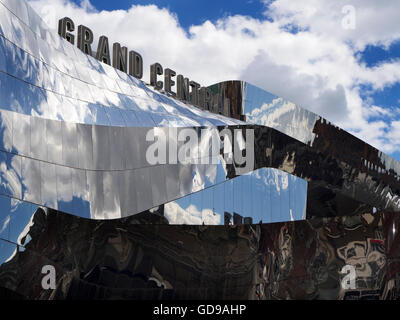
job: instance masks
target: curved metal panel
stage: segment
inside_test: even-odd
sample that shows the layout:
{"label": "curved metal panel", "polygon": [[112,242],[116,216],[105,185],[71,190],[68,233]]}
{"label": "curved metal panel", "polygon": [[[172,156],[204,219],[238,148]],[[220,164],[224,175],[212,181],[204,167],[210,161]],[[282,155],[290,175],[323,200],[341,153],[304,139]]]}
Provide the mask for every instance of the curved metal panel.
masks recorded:
{"label": "curved metal panel", "polygon": [[[14,185],[13,189],[3,188],[3,194],[77,215],[88,216],[97,219],[112,219],[138,213],[203,190],[201,207],[210,209],[209,197],[218,184],[237,177],[233,190],[233,208],[231,214],[250,210],[253,219],[257,216],[243,192],[261,183],[242,175],[259,168],[275,168],[306,180],[310,183],[307,193],[308,205],[333,208],[333,204],[316,195],[327,189],[338,202],[339,197],[348,197],[354,208],[358,203],[394,211],[399,211],[398,162],[370,147],[310,112],[248,84],[240,82],[228,82],[213,86],[211,92],[220,94],[222,102],[228,98],[231,118],[199,109],[156,91],[142,82],[85,54],[57,35],[53,34],[23,0],[16,4],[0,3],[1,24],[0,49],[3,54],[0,66],[1,123],[3,136],[1,149],[6,153],[6,158],[14,159],[13,175],[5,165],[3,174],[4,186]],[[306,203],[304,192],[279,194],[269,186],[290,185],[293,178],[283,173],[281,180],[264,181],[264,189],[270,200],[258,207],[269,207],[270,222],[291,218],[298,203]],[[184,141],[179,141],[179,136],[186,128],[194,130],[199,138],[199,148],[190,165],[176,162],[179,152],[173,148],[181,148]],[[155,127],[166,135],[164,142],[168,144],[167,161],[154,164],[148,162],[147,153],[153,144],[146,138]],[[213,144],[208,142],[227,129],[233,137],[235,164],[226,163],[225,149],[213,154]],[[83,213],[74,208],[74,187],[72,183],[72,172],[80,172],[76,191],[85,190],[84,203],[90,203]],[[243,158],[244,147],[248,142],[252,149],[245,153],[255,158],[255,167],[244,167],[238,164]],[[343,153],[336,147],[342,135],[353,147],[350,153]],[[249,130],[256,133],[254,146],[243,138]],[[56,168],[56,191],[48,189],[48,185],[54,185],[54,168]],[[121,194],[117,192],[123,184],[130,192]],[[133,197],[136,205],[126,206],[131,202],[124,197]],[[257,127],[241,121],[243,115]],[[336,209],[333,214],[349,214]],[[204,157],[212,153],[211,163]],[[295,217],[305,216],[296,212]],[[160,178],[153,172],[160,172]],[[82,182],[85,175],[86,185]]]}

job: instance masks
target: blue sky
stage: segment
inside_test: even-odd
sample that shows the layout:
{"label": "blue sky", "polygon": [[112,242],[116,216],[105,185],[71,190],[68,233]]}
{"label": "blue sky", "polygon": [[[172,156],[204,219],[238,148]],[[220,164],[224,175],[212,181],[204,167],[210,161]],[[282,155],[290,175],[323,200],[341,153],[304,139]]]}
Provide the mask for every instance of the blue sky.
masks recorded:
{"label": "blue sky", "polygon": [[[374,104],[379,106],[387,110],[392,114],[400,110],[400,81],[383,89],[370,92],[371,88],[367,86],[361,96],[363,99],[371,98]],[[387,48],[380,46],[368,45],[360,54],[359,60],[367,65],[367,66],[372,68],[386,61],[390,61],[400,59],[400,41],[396,41]],[[400,152],[395,150],[390,154],[395,158],[400,161]],[[384,121],[389,121],[388,116],[380,118]],[[374,119],[379,121],[379,118]]]}
{"label": "blue sky", "polygon": [[[360,61],[365,63],[369,67],[374,67],[382,62],[400,59],[400,41],[396,41],[387,48],[381,46],[377,46],[369,45],[360,53]],[[383,106],[392,107],[399,106],[400,94],[400,84],[396,84],[387,88],[384,90],[376,92],[373,96],[375,103]]]}
{"label": "blue sky", "polygon": [[[51,27],[56,26],[61,13],[71,17],[78,24],[85,24],[94,31],[95,37],[105,33],[111,41],[116,41],[141,53],[147,66],[156,61],[204,85],[232,79],[244,80],[319,114],[377,148],[400,160],[400,20],[398,16],[400,1],[396,0],[335,0],[302,1],[282,0],[216,0],[212,1],[168,0],[28,0]],[[354,28],[345,28],[342,21],[351,15],[344,9],[350,5],[354,9]]]}
{"label": "blue sky", "polygon": [[[195,0],[120,0],[116,1],[102,0],[91,0],[91,4],[98,10],[116,10],[120,9],[127,10],[133,5],[149,5],[153,4],[161,8],[166,8],[171,12],[176,14],[180,24],[184,28],[188,30],[190,26],[204,23],[207,20],[215,21],[225,16],[240,15],[250,16],[261,20],[269,18],[265,13],[267,9],[267,5],[264,1],[258,0],[205,0],[201,1]],[[400,59],[400,40],[392,44],[387,49],[380,46],[368,45],[363,51],[359,52],[361,62],[365,62],[368,67],[372,67],[386,60],[395,59]],[[79,5],[82,0],[73,0],[73,2]]]}
{"label": "blue sky", "polygon": [[[120,9],[127,10],[133,5],[149,5],[153,4],[161,8],[165,8],[176,15],[180,24],[184,29],[188,30],[190,26],[204,23],[207,20],[215,21],[223,17],[235,15],[241,15],[250,16],[256,19],[265,20],[269,18],[265,11],[268,9],[265,1],[257,0],[205,0],[201,1],[195,0],[120,0],[116,1],[102,0],[91,0],[91,4],[98,10],[116,10]],[[400,59],[400,40],[393,43],[387,48],[381,46],[367,45],[365,50],[358,52],[359,57],[359,61],[364,63],[369,67],[373,67],[385,61],[396,59]],[[377,103],[383,106],[393,107],[399,105],[400,95],[399,84],[377,93],[371,96]],[[82,0],[73,0],[76,4],[80,4]],[[294,27],[291,31],[294,33],[298,30]]]}
{"label": "blue sky", "polygon": [[[214,21],[222,17],[234,15],[238,14],[243,15],[248,15],[260,19],[265,18],[263,12],[265,8],[265,4],[261,1],[257,0],[203,0],[200,1],[196,0],[133,0],[120,0],[116,1],[102,0],[94,0],[90,3],[98,10],[113,10],[120,9],[127,10],[133,5],[145,5],[154,4],[161,8],[166,8],[177,15],[180,23],[183,28],[187,29],[192,25],[200,24],[207,20]],[[75,3],[80,4],[81,0],[74,0]]]}
{"label": "blue sky", "polygon": [[[380,46],[368,45],[364,50],[359,53],[360,55],[359,60],[367,65],[367,66],[372,68],[386,61],[390,61],[400,59],[400,41],[396,41],[387,48]],[[373,100],[375,104],[389,109],[398,109],[400,105],[400,83],[395,84],[387,87],[382,90],[378,90],[368,95],[368,89],[363,95],[364,99],[370,96]]]}
{"label": "blue sky", "polygon": [[[372,99],[374,104],[388,110],[392,114],[396,112],[396,110],[400,110],[400,82],[389,86],[383,89],[370,92],[371,88],[367,86],[361,96],[362,98],[367,99],[368,97]],[[379,46],[368,45],[364,51],[360,52],[360,61],[366,63],[367,66],[372,68],[386,61],[400,59],[400,41],[396,41],[387,48]],[[395,151],[390,154],[395,158],[400,161],[400,151]],[[388,121],[387,116],[382,118],[383,121]]]}

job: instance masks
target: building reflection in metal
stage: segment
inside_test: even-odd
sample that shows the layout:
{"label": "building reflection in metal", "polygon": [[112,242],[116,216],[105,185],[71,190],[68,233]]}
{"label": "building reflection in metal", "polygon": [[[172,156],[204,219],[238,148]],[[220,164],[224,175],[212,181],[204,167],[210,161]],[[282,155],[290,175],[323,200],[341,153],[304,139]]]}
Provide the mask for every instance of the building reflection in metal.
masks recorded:
{"label": "building reflection in metal", "polygon": [[[301,220],[306,218],[307,185],[306,181],[276,169],[263,168],[227,181],[223,181],[204,190],[165,204],[164,209],[164,215],[170,224],[207,225],[223,225],[265,223]],[[216,171],[210,179],[218,179]]]}
{"label": "building reflection in metal", "polygon": [[[231,101],[231,117],[240,118],[263,128],[269,128],[274,132],[268,138],[264,136],[256,140],[256,151],[262,144],[266,147],[264,152],[267,156],[264,163],[302,178],[308,180],[308,209],[313,210],[306,215],[322,215],[316,211],[329,207],[329,200],[319,204],[312,200],[319,198],[328,198],[332,199],[338,196],[351,198],[382,210],[399,211],[400,173],[400,163],[394,159],[319,116],[279,97],[273,95],[250,84],[240,81],[226,81],[210,87],[213,93],[221,95],[221,99],[227,99]],[[274,165],[268,161],[268,153],[281,153],[279,162]],[[343,209],[333,210],[330,215],[347,215],[353,210]],[[336,201],[335,206],[352,201],[344,198]],[[297,144],[293,141],[299,141],[299,148],[288,148],[287,144]],[[332,182],[342,190],[341,192],[331,185]],[[312,181],[319,175],[322,181]],[[262,150],[257,151],[263,155]],[[267,141],[272,138],[272,142]]]}
{"label": "building reflection in metal", "polygon": [[[399,239],[397,230],[399,223],[399,215],[387,213],[364,214],[340,218],[314,218],[307,220],[266,224],[248,224],[217,226],[170,226],[160,215],[157,226],[152,224],[157,215],[150,212],[118,220],[96,220],[86,219],[44,208],[38,208],[35,213],[30,205],[25,214],[27,225],[19,237],[21,245],[0,239],[1,254],[0,285],[28,299],[399,299]],[[56,267],[57,279],[55,290],[44,290],[40,285],[42,277],[41,269],[44,264]],[[355,270],[355,288],[345,288],[341,285],[344,275],[340,271],[345,266],[353,266]]]}
{"label": "building reflection in metal", "polygon": [[[316,115],[293,104],[244,82],[232,81],[216,84],[210,88],[214,95],[212,110],[202,110],[154,90],[150,86],[83,53],[48,28],[24,0],[0,0],[0,287],[9,289],[24,297],[36,299],[61,298],[235,298],[255,299],[274,298],[398,298],[398,213],[400,209],[400,163]],[[145,135],[154,128],[165,133],[168,143],[177,143],[168,129],[193,128],[199,136],[202,129],[217,135],[224,130],[242,133],[232,141],[242,153],[240,136],[250,129],[254,134],[254,166],[248,168],[225,162],[223,147],[210,163],[150,165],[145,157],[149,144]],[[45,291],[40,287],[41,267],[47,264],[55,265],[58,274],[56,291]],[[357,268],[357,289],[351,291],[341,290],[339,269],[346,264]]]}
{"label": "building reflection in metal", "polygon": [[246,117],[246,121],[251,123],[258,124],[273,128],[308,145],[312,145],[315,137],[313,130],[317,121],[321,119],[321,117],[305,109],[299,107],[292,103],[258,88],[250,84],[243,84],[245,93],[244,98],[244,108],[243,113]]}
{"label": "building reflection in metal", "polygon": [[[206,174],[215,170],[215,164],[194,165],[168,164],[150,166],[145,156],[150,144],[145,138],[147,133],[155,127],[164,132],[169,143],[175,141],[167,129],[193,128],[198,132],[204,128],[216,132],[224,130],[254,130],[258,134],[254,152],[257,168],[275,168],[308,181],[308,198],[315,200],[313,189],[324,187],[335,195],[340,193],[380,209],[399,210],[400,206],[397,162],[391,159],[379,164],[369,155],[354,155],[352,137],[345,145],[353,154],[338,152],[336,148],[327,148],[325,142],[336,143],[313,131],[330,129],[324,120],[251,86],[239,82],[213,87],[214,94],[221,87],[228,89],[218,101],[230,100],[231,118],[191,106],[156,91],[135,78],[119,71],[85,54],[49,30],[33,10],[23,0],[0,3],[1,30],[0,39],[1,58],[0,69],[0,135],[2,194],[64,212],[95,219],[113,219],[139,213],[235,178],[238,167],[228,165],[218,158],[219,181],[210,181]],[[334,184],[324,180],[327,174],[320,169],[336,173]],[[240,120],[243,113],[260,126],[252,126]],[[370,170],[372,164],[379,169],[363,177],[363,170]],[[354,179],[352,171],[360,169],[362,174]],[[379,197],[374,196],[376,188],[383,189]],[[320,206],[326,206],[323,197],[319,197]],[[277,101],[273,107],[264,108],[272,101]],[[286,136],[293,136],[300,144],[295,143]],[[270,221],[278,221],[280,213]],[[241,173],[251,173],[251,168]],[[283,114],[275,121],[276,114]],[[375,181],[378,172],[379,184]],[[316,151],[324,151],[321,156]],[[265,115],[269,120],[263,122]]]}

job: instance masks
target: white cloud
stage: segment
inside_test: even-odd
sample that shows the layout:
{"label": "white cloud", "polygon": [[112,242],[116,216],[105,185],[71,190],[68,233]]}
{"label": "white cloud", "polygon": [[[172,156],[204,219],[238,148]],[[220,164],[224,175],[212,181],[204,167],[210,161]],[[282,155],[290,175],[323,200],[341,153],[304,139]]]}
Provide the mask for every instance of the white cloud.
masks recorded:
{"label": "white cloud", "polygon": [[[9,215],[4,219],[3,224],[4,225],[0,226],[0,233],[1,235],[8,226],[10,221],[11,221],[11,218]],[[4,235],[7,236],[9,235]]]}
{"label": "white cloud", "polygon": [[[103,34],[109,37],[111,42],[118,42],[142,54],[145,68],[156,61],[204,85],[226,80],[239,79],[247,81],[323,116],[383,151],[392,152],[400,146],[400,141],[391,138],[390,132],[396,132],[397,124],[368,119],[372,116],[383,115],[369,99],[362,101],[360,85],[368,85],[374,90],[380,90],[400,80],[400,62],[394,60],[369,68],[358,60],[358,52],[368,44],[386,46],[400,38],[400,23],[398,17],[400,2],[396,0],[340,0],[336,1],[322,0],[295,1],[285,0],[267,1],[269,9],[266,13],[272,20],[260,20],[238,15],[224,17],[214,23],[207,21],[199,25],[193,25],[187,32],[181,27],[177,16],[166,9],[161,9],[154,5],[142,6],[134,5],[128,10],[96,11],[88,0],[83,1],[79,7],[68,0],[32,0],[28,1],[51,27],[56,27],[59,18],[69,15],[77,24],[84,24],[92,29],[96,38]],[[342,28],[341,22],[344,16],[342,9],[344,5],[353,5],[355,9],[356,27],[353,31]],[[287,31],[289,27],[297,26],[300,31],[294,34]],[[146,81],[150,70],[145,70]]]}
{"label": "white cloud", "polygon": [[[265,3],[270,3],[268,15],[276,20],[282,26],[295,24],[308,29],[311,33],[320,35],[344,42],[346,41],[351,42],[358,50],[362,50],[368,44],[389,46],[392,42],[400,37],[398,14],[400,7],[400,3],[395,0],[384,0],[380,1],[370,0],[338,0],[334,1],[326,0],[310,0],[302,1],[280,0],[272,2],[269,0],[264,0]],[[347,13],[342,11],[345,6],[352,6],[355,11],[355,30],[342,28],[342,20],[346,17]]]}
{"label": "white cloud", "polygon": [[191,204],[188,208],[182,208],[177,202],[173,201],[166,204],[164,208],[165,212],[164,213],[170,224],[179,224],[196,225],[200,225],[204,223],[206,225],[220,225],[222,221],[221,215],[213,212],[212,208],[204,208],[203,210],[199,210],[196,206]]}
{"label": "white cloud", "polygon": [[400,121],[393,121],[391,127],[391,128],[388,134],[389,139],[391,140],[394,145],[400,145]]}
{"label": "white cloud", "polygon": [[[314,127],[314,126],[319,117],[302,108],[298,108],[296,105],[281,98],[274,98],[271,103],[265,103],[259,108],[254,108],[248,118],[250,122],[272,127],[304,143],[312,143],[315,137],[314,133],[309,130]],[[287,125],[292,122],[294,126]]]}

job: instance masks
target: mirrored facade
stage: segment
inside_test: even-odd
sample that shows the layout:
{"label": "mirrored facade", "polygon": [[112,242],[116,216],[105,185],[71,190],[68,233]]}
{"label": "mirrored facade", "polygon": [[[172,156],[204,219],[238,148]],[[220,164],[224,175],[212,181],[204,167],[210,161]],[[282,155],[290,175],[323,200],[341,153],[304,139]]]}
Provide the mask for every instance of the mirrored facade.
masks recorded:
{"label": "mirrored facade", "polygon": [[[27,299],[188,299],[294,299],[398,298],[398,213],[400,209],[400,166],[398,162],[315,114],[249,84],[238,81],[223,82],[210,87],[215,99],[208,111],[179,100],[82,52],[49,28],[24,0],[0,0],[0,287]],[[338,270],[345,265],[356,266],[356,289],[344,289],[339,287],[343,277]],[[57,275],[56,288],[51,290],[40,287],[44,265],[54,266]],[[367,261],[359,268],[358,259]]]}
{"label": "mirrored facade", "polygon": [[224,225],[266,223],[303,220],[306,216],[307,181],[275,169],[263,168],[218,184],[168,203],[164,207],[164,215],[168,220],[170,224],[209,225]]}
{"label": "mirrored facade", "polygon": [[[157,92],[137,79],[121,72],[85,54],[47,28],[34,11],[22,1],[16,1],[20,4],[2,3],[0,7],[2,20],[0,42],[2,56],[0,79],[1,87],[0,126],[1,130],[0,149],[2,153],[2,194],[24,201],[83,217],[97,219],[115,219],[138,213],[224,182],[234,177],[228,176],[226,164],[217,156],[216,163],[185,166],[180,164],[161,164],[150,169],[145,157],[150,144],[145,138],[150,129],[176,128],[178,137],[183,128],[190,128],[199,132],[205,128],[216,131],[246,123],[199,109]],[[23,20],[16,12],[17,8],[26,13]],[[306,200],[305,191],[299,200],[304,207]],[[275,219],[289,213],[289,209],[283,214],[277,213]],[[165,130],[167,140],[174,139]],[[303,182],[303,192],[307,188]]]}

